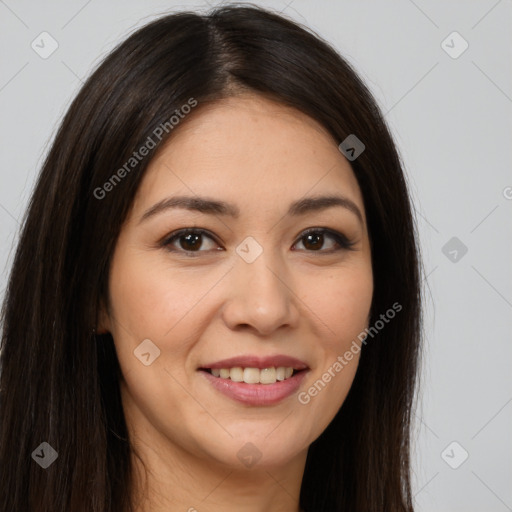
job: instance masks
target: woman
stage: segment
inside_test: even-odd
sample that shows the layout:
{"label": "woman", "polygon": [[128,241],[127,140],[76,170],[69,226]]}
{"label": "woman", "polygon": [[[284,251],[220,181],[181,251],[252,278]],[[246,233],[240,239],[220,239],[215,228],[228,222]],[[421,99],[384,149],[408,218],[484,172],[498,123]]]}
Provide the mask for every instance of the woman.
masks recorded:
{"label": "woman", "polygon": [[280,16],[256,7],[222,7],[207,15],[182,13],[165,16],[138,30],[110,54],[86,82],[64,118],[39,177],[25,219],[4,302],[0,391],[0,502],[2,510],[21,511],[306,511],[411,511],[409,435],[421,337],[420,268],[417,238],[400,158],[374,99],[349,65],[315,34]]}

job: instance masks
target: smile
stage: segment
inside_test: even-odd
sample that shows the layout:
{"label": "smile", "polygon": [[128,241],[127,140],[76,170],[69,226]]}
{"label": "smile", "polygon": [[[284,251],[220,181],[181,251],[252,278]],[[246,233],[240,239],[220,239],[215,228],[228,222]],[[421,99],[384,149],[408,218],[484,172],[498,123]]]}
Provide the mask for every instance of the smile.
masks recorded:
{"label": "smile", "polygon": [[234,382],[244,382],[248,384],[273,384],[279,381],[283,381],[293,376],[294,370],[292,367],[273,367],[261,369],[252,367],[244,368],[240,367],[217,369],[209,369],[210,373],[215,377],[223,379],[229,379]]}
{"label": "smile", "polygon": [[275,404],[297,392],[303,379],[308,372],[309,368],[304,362],[288,356],[279,355],[269,357],[245,356],[232,358],[205,365],[198,369],[200,374],[204,376],[211,386],[217,391],[231,399],[252,406],[266,406]]}

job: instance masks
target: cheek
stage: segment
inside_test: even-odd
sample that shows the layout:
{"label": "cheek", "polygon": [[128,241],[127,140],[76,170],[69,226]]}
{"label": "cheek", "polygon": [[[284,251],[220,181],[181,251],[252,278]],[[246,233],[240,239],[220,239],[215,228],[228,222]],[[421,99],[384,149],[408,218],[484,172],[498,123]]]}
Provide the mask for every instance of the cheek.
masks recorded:
{"label": "cheek", "polygon": [[318,333],[317,365],[305,384],[303,391],[297,398],[315,419],[315,436],[319,434],[329,423],[342,405],[350,389],[356,373],[360,356],[361,335],[366,327],[373,295],[373,280],[370,266],[363,266],[349,270],[347,269],[320,282],[322,286],[307,294],[305,301],[318,318],[317,324],[322,333]]}
{"label": "cheek", "polygon": [[[172,425],[173,430],[180,431],[182,418],[177,413],[190,398],[186,390],[189,385],[184,363],[192,345],[198,322],[187,312],[194,312],[211,279],[199,281],[185,274],[171,273],[160,264],[151,264],[148,259],[126,249],[121,249],[113,264],[110,279],[110,295],[113,321],[112,332],[120,366],[124,377],[125,411],[127,415],[136,414],[130,419],[135,423],[142,421],[140,413],[154,425],[163,430]],[[143,356],[149,352],[149,364],[145,364]],[[138,349],[145,346],[144,351]]]}
{"label": "cheek", "polygon": [[201,280],[186,272],[171,271],[160,262],[154,262],[142,254],[138,256],[132,255],[117,259],[113,265],[110,280],[110,294],[114,316],[119,323],[124,323],[124,327],[137,338],[152,337],[156,340],[168,339],[171,335],[172,331],[179,328],[182,321],[194,308],[201,300],[205,293],[215,282],[216,276],[204,276]]}
{"label": "cheek", "polygon": [[308,292],[304,297],[303,301],[316,316],[318,325],[323,327],[322,343],[324,350],[339,353],[356,338],[367,325],[373,294],[373,279],[370,265],[362,265],[353,268],[341,270],[324,279],[316,281],[316,286],[307,286]]}
{"label": "cheek", "polygon": [[[208,293],[227,271],[221,268],[199,275],[196,269],[185,269],[181,271],[170,269],[162,258],[152,259],[141,253],[126,248],[119,251],[118,258],[114,259],[110,279],[110,293],[113,325],[112,330],[119,361],[124,375],[130,372],[138,373],[144,369],[165,368],[185,381],[189,355],[202,331],[207,327],[211,312],[208,308]],[[144,368],[134,354],[142,342],[148,339],[161,351],[149,368]]]}

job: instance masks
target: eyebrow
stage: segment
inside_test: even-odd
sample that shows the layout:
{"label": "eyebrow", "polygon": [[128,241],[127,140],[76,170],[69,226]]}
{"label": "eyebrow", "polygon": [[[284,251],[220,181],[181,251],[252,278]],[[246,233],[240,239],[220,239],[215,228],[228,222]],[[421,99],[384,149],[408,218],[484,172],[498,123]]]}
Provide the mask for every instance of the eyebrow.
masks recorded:
{"label": "eyebrow", "polygon": [[[174,196],[162,200],[151,207],[141,216],[139,223],[167,210],[177,208],[200,212],[205,214],[227,216],[237,219],[240,214],[239,208],[234,204],[205,197],[193,196]],[[341,207],[346,209],[355,214],[361,223],[364,224],[362,213],[356,204],[351,200],[346,197],[338,195],[326,195],[322,196],[304,198],[291,203],[288,210],[287,215],[296,216],[304,215],[311,212],[321,211],[333,207]]]}

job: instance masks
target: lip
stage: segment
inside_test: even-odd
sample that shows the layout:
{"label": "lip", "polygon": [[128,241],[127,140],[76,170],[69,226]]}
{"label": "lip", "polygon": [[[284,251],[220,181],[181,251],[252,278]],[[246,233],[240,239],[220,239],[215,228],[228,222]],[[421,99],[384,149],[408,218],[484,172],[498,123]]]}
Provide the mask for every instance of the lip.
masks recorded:
{"label": "lip", "polygon": [[296,358],[285,355],[279,354],[280,355],[262,357],[254,355],[238,356],[206,364],[201,366],[201,369],[218,369],[238,367],[249,368],[247,367],[261,369],[273,367],[291,367],[297,370],[303,370],[308,369],[308,365],[304,362]]}
{"label": "lip", "polygon": [[[242,382],[234,382],[229,379],[215,377],[210,373],[206,371],[198,371],[217,391],[234,400],[250,406],[269,406],[278,403],[296,392],[308,371],[302,371],[283,381],[278,381],[273,384],[249,384]],[[262,368],[269,367],[264,365]]]}

